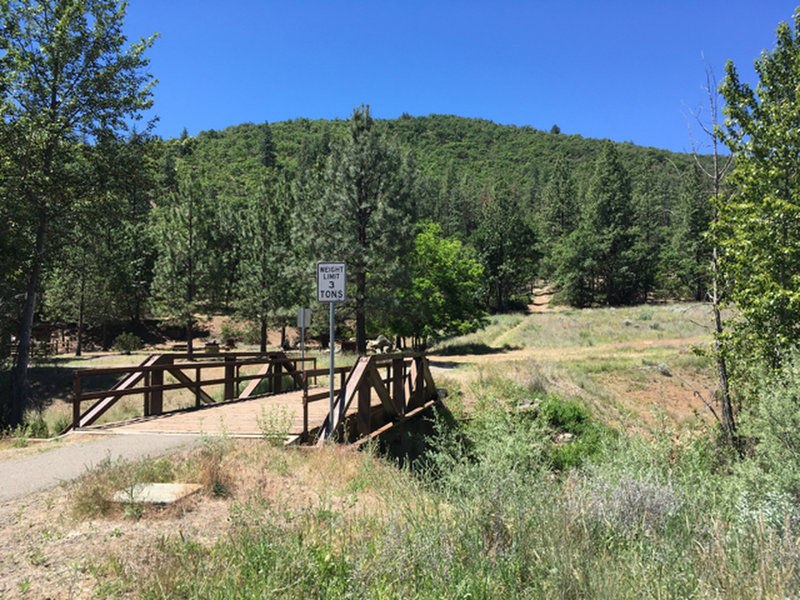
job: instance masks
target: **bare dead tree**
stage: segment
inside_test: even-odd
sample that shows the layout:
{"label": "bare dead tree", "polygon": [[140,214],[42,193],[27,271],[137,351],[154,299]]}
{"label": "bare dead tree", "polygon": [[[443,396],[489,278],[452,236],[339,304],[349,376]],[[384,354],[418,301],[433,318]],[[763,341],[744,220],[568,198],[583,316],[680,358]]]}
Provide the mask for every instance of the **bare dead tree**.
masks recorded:
{"label": "bare dead tree", "polygon": [[[723,180],[732,164],[732,154],[722,158],[719,153],[720,137],[718,132],[719,114],[719,97],[717,81],[712,69],[704,59],[707,98],[709,115],[705,120],[700,110],[690,111],[693,118],[711,144],[712,167],[708,168],[700,159],[690,123],[688,123],[693,156],[696,164],[701,171],[710,181],[712,194],[712,231],[717,226],[720,193]],[[720,310],[719,259],[718,247],[715,240],[712,244],[710,297],[714,320],[714,350],[718,381],[718,395],[722,410],[722,423],[729,443],[734,444],[736,428],[730,396],[727,365],[722,349],[721,340],[723,332],[723,323]]]}

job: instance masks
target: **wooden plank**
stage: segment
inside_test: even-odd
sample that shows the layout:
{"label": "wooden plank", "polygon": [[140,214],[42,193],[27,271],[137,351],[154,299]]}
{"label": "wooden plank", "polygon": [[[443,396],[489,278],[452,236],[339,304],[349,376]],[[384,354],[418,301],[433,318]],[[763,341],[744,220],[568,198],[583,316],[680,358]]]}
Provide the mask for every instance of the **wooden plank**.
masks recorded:
{"label": "wooden plank", "polygon": [[325,439],[331,431],[335,431],[349,407],[359,388],[369,363],[368,357],[359,357],[352,368],[342,389],[335,400],[333,417],[330,414],[323,424],[320,433],[320,438],[318,444],[323,444]]}
{"label": "wooden plank", "polygon": [[392,394],[398,414],[404,415],[406,411],[406,404],[404,391],[404,361],[402,357],[396,358],[392,361]]}
{"label": "wooden plank", "polygon": [[250,397],[263,380],[264,376],[268,375],[274,363],[265,363],[257,373],[257,375],[262,377],[252,379],[245,389],[238,395],[238,399],[245,399]]}
{"label": "wooden plank", "polygon": [[437,395],[435,382],[434,381],[429,366],[429,362],[426,357],[422,357],[421,361],[425,384],[426,384],[426,393],[424,396],[424,400],[426,401]]}
{"label": "wooden plank", "polygon": [[[143,378],[144,371],[137,371],[130,374],[114,387],[109,395],[104,397],[99,400],[80,416],[78,423],[78,427],[84,427],[94,422],[114,404],[122,396],[113,394],[113,391],[118,390],[123,391],[131,388]],[[153,365],[160,359],[160,355],[151,355],[142,362],[141,366],[149,367]]]}
{"label": "wooden plank", "polygon": [[372,365],[367,371],[367,375],[366,379],[375,390],[385,411],[390,417],[394,417],[398,416],[397,408],[394,403],[377,369]]}
{"label": "wooden plank", "polygon": [[392,421],[377,429],[365,437],[363,437],[353,443],[353,446],[358,447],[391,429],[395,426],[403,423],[409,419],[424,411],[434,405],[436,401],[434,400],[429,400],[421,406],[409,412],[405,418],[396,421]]}
{"label": "wooden plank", "polygon": [[206,404],[212,404],[216,403],[213,397],[199,387],[199,385],[188,376],[181,371],[179,366],[165,369],[181,383],[185,384],[190,389],[196,390],[199,400]]}

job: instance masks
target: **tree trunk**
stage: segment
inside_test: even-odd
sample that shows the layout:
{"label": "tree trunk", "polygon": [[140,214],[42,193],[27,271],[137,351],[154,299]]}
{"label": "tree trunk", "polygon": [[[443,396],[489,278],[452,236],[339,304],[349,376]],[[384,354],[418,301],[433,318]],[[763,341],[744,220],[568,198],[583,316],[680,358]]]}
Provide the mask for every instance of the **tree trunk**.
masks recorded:
{"label": "tree trunk", "polygon": [[186,321],[186,332],[187,352],[189,359],[193,359],[193,349],[192,320],[191,318]]}
{"label": "tree trunk", "polygon": [[79,304],[79,312],[76,347],[75,356],[79,358],[82,354],[84,321],[85,299],[85,263],[81,275],[80,293]]}
{"label": "tree trunk", "polygon": [[260,322],[260,350],[263,354],[266,352],[267,340],[267,320],[263,317]]}
{"label": "tree trunk", "polygon": [[733,446],[736,439],[736,429],[730,397],[728,377],[726,363],[721,346],[720,337],[724,331],[719,307],[718,290],[718,252],[715,244],[712,254],[712,306],[714,315],[715,329],[714,350],[717,368],[720,400],[722,406],[723,424],[728,442]]}
{"label": "tree trunk", "polygon": [[359,268],[356,274],[356,285],[357,289],[356,296],[356,348],[359,355],[366,355],[367,351],[366,326],[366,274],[363,268]]}
{"label": "tree trunk", "polygon": [[12,376],[12,396],[7,412],[7,425],[14,427],[23,423],[24,416],[24,409],[29,397],[28,369],[30,358],[32,331],[36,302],[36,295],[40,284],[42,265],[47,233],[48,217],[45,208],[40,208],[31,275],[29,279],[23,313],[17,351],[17,356]]}

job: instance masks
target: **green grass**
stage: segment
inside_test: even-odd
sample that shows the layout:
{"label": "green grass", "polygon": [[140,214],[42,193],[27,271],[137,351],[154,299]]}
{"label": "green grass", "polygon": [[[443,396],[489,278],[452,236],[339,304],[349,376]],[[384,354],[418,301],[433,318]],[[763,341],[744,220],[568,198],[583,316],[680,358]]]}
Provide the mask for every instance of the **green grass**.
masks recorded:
{"label": "green grass", "polygon": [[[483,412],[455,427],[437,421],[438,436],[416,471],[386,469],[373,454],[337,458],[360,471],[343,483],[343,496],[322,495],[301,504],[288,495],[281,500],[237,504],[231,514],[231,533],[210,546],[179,536],[164,538],[143,560],[149,566],[145,580],[124,579],[136,569],[103,569],[105,589],[135,590],[143,598],[534,598],[794,598],[800,591],[800,530],[787,516],[793,505],[763,493],[742,495],[753,486],[706,436],[688,444],[676,445],[668,432],[654,441],[611,433],[599,428],[583,407],[551,398],[537,412],[510,410],[509,402],[487,395]],[[324,452],[289,467],[289,475],[308,468],[309,461],[330,459]],[[553,442],[555,433],[573,431],[577,442]],[[364,493],[377,500],[364,504],[358,500]],[[574,455],[562,450],[575,443]],[[776,514],[770,521],[758,515]]]}
{"label": "green grass", "polygon": [[[461,353],[459,349],[479,348],[493,348],[497,339],[502,336],[509,330],[518,325],[525,319],[525,315],[518,313],[494,315],[490,316],[487,320],[487,324],[479,331],[469,334],[443,340],[431,347],[430,351],[435,354],[457,354]],[[449,350],[453,347],[457,350]],[[502,342],[499,347],[503,346]]]}
{"label": "green grass", "polygon": [[712,323],[708,305],[679,305],[590,309],[582,311],[567,311],[559,313],[537,313],[527,316],[523,325],[507,336],[504,341],[512,345],[538,347],[559,347],[622,343],[656,339],[690,338],[708,336]]}

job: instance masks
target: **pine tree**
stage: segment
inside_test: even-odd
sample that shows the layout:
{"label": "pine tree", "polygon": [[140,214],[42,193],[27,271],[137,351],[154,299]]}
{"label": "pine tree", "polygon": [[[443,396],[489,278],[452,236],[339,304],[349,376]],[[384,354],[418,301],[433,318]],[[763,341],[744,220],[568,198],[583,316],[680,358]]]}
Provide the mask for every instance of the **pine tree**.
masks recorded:
{"label": "pine tree", "polygon": [[318,260],[339,260],[347,263],[349,281],[354,284],[354,299],[357,351],[366,354],[366,327],[369,307],[379,307],[384,311],[396,310],[396,299],[392,291],[407,278],[407,271],[398,257],[405,255],[413,241],[411,225],[414,221],[413,185],[414,175],[413,169],[396,144],[380,132],[366,105],[354,110],[349,121],[349,136],[335,145],[325,170],[309,192],[315,201],[313,209],[306,213],[310,245]]}
{"label": "pine tree", "polygon": [[565,154],[558,154],[549,179],[543,191],[542,215],[543,227],[543,234],[546,242],[550,244],[556,244],[565,236],[571,233],[577,226],[580,213],[578,205],[575,187],[572,181]]}
{"label": "pine tree", "polygon": [[300,303],[302,288],[302,265],[296,251],[297,245],[293,243],[291,222],[293,210],[288,183],[266,180],[249,200],[240,223],[240,256],[237,273],[238,277],[235,289],[235,305],[239,314],[258,323],[260,331],[260,350],[266,352],[267,328],[270,319],[282,314]]}
{"label": "pine tree", "polygon": [[192,332],[199,301],[203,298],[201,294],[207,282],[208,258],[207,228],[213,218],[204,187],[194,172],[190,172],[180,181],[177,193],[170,195],[166,202],[154,210],[153,237],[158,252],[154,270],[152,289],[154,303],[158,311],[173,320],[184,325],[186,331],[187,353],[193,355]]}
{"label": "pine tree", "polygon": [[641,290],[636,268],[636,255],[633,249],[635,242],[631,186],[628,174],[621,162],[614,145],[608,141],[596,165],[587,193],[587,210],[585,224],[594,237],[593,257],[597,267],[599,297],[608,305],[631,304],[639,299]]}

